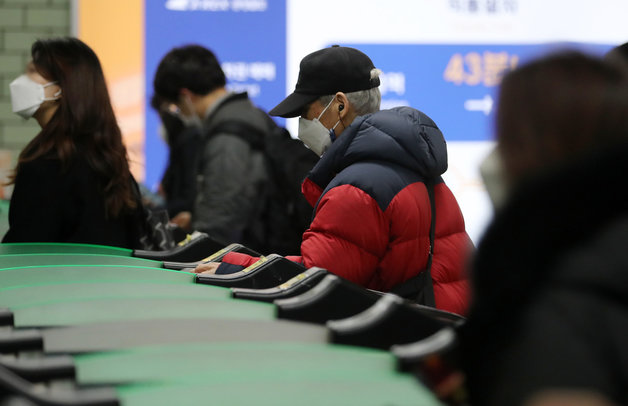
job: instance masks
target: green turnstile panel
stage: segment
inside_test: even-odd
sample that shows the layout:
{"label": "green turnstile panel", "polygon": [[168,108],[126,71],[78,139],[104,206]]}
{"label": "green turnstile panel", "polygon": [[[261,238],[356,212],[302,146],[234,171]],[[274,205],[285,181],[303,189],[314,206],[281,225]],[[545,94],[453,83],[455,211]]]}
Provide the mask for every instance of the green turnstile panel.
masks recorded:
{"label": "green turnstile panel", "polygon": [[122,265],[139,266],[161,268],[163,263],[157,261],[127,256],[95,254],[57,253],[52,254],[48,253],[38,253],[36,254],[22,254],[0,255],[0,269],[27,266],[71,265]]}
{"label": "green turnstile panel", "polygon": [[211,380],[221,380],[228,376],[237,379],[253,380],[259,375],[270,374],[275,376],[303,374],[343,379],[348,375],[354,378],[377,371],[391,371],[395,369],[395,358],[390,352],[378,350],[321,343],[275,342],[257,342],[253,336],[250,342],[191,343],[187,345],[170,345],[74,356],[77,383],[84,385],[116,384],[151,381],[185,382],[197,376],[203,376]]}
{"label": "green turnstile panel", "polygon": [[88,244],[66,243],[2,243],[0,246],[0,255],[11,254],[23,254],[46,253],[69,253],[98,254],[106,255],[133,256],[133,250],[124,248]]}
{"label": "green turnstile panel", "polygon": [[81,282],[56,284],[32,285],[7,288],[0,288],[0,307],[11,307],[32,305],[38,303],[72,301],[101,298],[199,298],[228,299],[232,296],[230,289],[208,285],[186,284],[156,283],[142,281],[120,282],[109,282],[85,283]]}
{"label": "green turnstile panel", "polygon": [[190,284],[195,282],[196,275],[186,272],[155,268],[131,266],[62,265],[55,266],[24,267],[0,269],[0,287],[5,288],[18,286],[50,284],[72,282],[136,281],[138,280],[161,283],[166,282],[173,283]]}
{"label": "green turnstile panel", "polygon": [[117,391],[122,405],[127,406],[159,406],[163,405],[194,406],[202,404],[241,406],[321,406],[344,406],[349,405],[372,406],[437,406],[442,405],[431,392],[417,382],[415,378],[394,372],[383,373],[352,379],[327,379],[323,376],[274,376],[270,374],[261,374],[254,380],[241,379],[237,376],[229,376],[214,380],[198,377],[189,382],[169,385],[165,383],[143,384],[118,387]]}
{"label": "green turnstile panel", "polygon": [[173,319],[197,319],[201,321],[205,319],[240,319],[245,320],[266,319],[271,320],[275,318],[275,308],[272,304],[256,302],[207,298],[203,299],[175,298],[106,298],[77,301],[47,302],[26,306],[17,306],[9,308],[13,313],[15,327],[39,327],[66,326],[114,321],[127,321]]}

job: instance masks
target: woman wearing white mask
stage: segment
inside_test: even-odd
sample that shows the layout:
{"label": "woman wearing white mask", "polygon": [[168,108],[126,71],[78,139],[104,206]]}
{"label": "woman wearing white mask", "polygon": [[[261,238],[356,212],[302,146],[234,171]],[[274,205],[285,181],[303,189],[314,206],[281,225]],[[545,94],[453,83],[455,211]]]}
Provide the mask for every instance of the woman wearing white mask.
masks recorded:
{"label": "woman wearing white mask", "polygon": [[10,84],[13,111],[25,119],[34,117],[41,127],[41,131],[28,144],[20,154],[13,179],[14,187],[10,205],[9,218],[10,227],[2,242],[72,242],[110,245],[131,248],[138,247],[141,223],[141,213],[132,175],[129,170],[125,147],[112,109],[100,63],[96,55],[86,44],[75,38],[36,40],[31,49],[32,59],[25,72]]}

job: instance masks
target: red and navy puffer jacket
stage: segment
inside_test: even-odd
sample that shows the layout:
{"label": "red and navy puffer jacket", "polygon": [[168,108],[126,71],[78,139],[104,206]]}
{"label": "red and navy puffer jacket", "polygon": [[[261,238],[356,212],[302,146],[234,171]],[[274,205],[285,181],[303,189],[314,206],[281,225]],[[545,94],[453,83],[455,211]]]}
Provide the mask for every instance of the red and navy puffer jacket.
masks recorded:
{"label": "red and navy puffer jacket", "polygon": [[[304,195],[314,207],[314,217],[309,229],[304,233],[301,248],[302,257],[288,257],[302,263],[307,267],[318,266],[370,289],[387,291],[417,274],[427,266],[431,217],[429,197],[423,180],[438,179],[435,189],[436,222],[434,255],[431,270],[437,308],[461,314],[466,314],[468,299],[468,284],[465,272],[466,259],[472,248],[472,242],[466,232],[462,214],[455,198],[440,177],[447,169],[447,149],[442,133],[430,118],[417,110],[407,107],[400,107],[359,117],[340,135],[309,174],[302,187]],[[249,265],[235,258],[231,261],[228,256],[225,261]]]}

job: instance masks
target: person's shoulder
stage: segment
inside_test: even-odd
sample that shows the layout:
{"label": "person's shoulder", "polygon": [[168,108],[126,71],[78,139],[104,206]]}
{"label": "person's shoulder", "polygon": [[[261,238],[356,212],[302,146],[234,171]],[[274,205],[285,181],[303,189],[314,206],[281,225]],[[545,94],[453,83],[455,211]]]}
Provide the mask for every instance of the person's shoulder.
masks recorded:
{"label": "person's shoulder", "polygon": [[228,116],[243,110],[251,110],[256,109],[254,105],[246,92],[238,93],[232,92],[227,95],[218,102],[218,104],[214,110],[216,117],[224,116]]}
{"label": "person's shoulder", "polygon": [[[42,157],[39,157],[32,160],[22,162],[17,169],[15,180],[15,191],[19,190],[20,196],[28,196],[35,195],[39,196],[43,193],[47,193],[59,189],[71,189],[74,182],[72,178],[66,175],[62,164],[58,159]],[[56,197],[56,193],[46,196],[46,204],[52,204],[52,200]]]}
{"label": "person's shoulder", "polygon": [[39,183],[46,181],[55,182],[71,183],[76,181],[83,182],[92,182],[94,171],[85,158],[80,155],[68,158],[68,160],[64,162],[54,155],[46,155],[24,163],[20,164],[18,177],[23,178],[36,178]]}
{"label": "person's shoulder", "polygon": [[252,125],[265,122],[267,113],[253,103],[246,92],[240,93],[232,93],[220,102],[220,104],[216,109],[214,122],[239,120],[245,121]]}
{"label": "person's shoulder", "polygon": [[373,127],[387,129],[394,129],[398,130],[404,128],[412,129],[421,126],[425,128],[432,128],[438,131],[438,126],[428,115],[417,109],[407,106],[400,106],[374,112],[357,117],[352,124],[351,127],[358,131],[365,128]]}
{"label": "person's shoulder", "polygon": [[558,278],[575,282],[582,286],[595,287],[602,287],[606,290],[613,291],[624,296],[628,293],[628,280],[625,270],[628,265],[628,253],[625,248],[624,242],[628,239],[628,215],[617,217],[606,225],[599,228],[597,232],[585,239],[582,243],[573,246],[571,250],[557,263],[558,268],[555,272]]}
{"label": "person's shoulder", "polygon": [[39,176],[47,178],[57,176],[62,170],[62,162],[57,158],[49,155],[38,157],[32,160],[25,161],[19,164],[18,176]]}
{"label": "person's shoulder", "polygon": [[427,114],[422,111],[412,107],[408,106],[397,106],[399,107],[394,107],[387,110],[382,110],[383,113],[391,117],[398,117],[400,116],[408,118],[410,121],[416,124],[433,127],[437,127],[437,126],[433,119]]}
{"label": "person's shoulder", "polygon": [[209,136],[214,136],[220,134],[232,139],[243,139],[249,144],[259,146],[265,136],[272,133],[276,125],[264,110],[256,106],[251,102],[246,93],[234,93],[221,101],[221,105],[216,108],[215,113],[208,117],[206,132]]}

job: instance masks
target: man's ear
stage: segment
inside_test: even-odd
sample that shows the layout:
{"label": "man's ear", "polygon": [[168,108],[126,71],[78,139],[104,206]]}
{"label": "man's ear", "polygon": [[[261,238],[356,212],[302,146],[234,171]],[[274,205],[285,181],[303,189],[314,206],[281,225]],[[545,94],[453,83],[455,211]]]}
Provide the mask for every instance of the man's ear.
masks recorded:
{"label": "man's ear", "polygon": [[347,114],[350,109],[350,104],[347,97],[345,93],[341,92],[337,92],[335,96],[337,105],[337,112],[340,119],[344,118]]}

